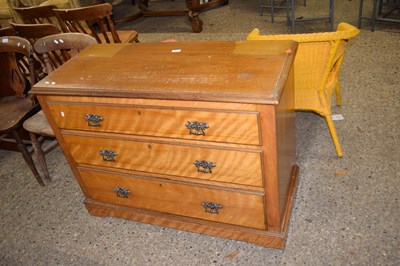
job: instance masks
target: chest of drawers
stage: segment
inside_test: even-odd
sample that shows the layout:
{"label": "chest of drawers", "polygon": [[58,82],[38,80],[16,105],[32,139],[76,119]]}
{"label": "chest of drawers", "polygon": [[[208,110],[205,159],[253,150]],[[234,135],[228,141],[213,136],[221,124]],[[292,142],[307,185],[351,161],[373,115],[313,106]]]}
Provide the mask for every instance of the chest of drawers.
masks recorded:
{"label": "chest of drawers", "polygon": [[298,175],[295,152],[295,124],[292,62],[297,48],[296,43],[285,41],[245,41],[241,42],[200,42],[94,45],[85,50],[34,86],[32,91],[37,97],[86,198],[84,203],[90,214],[98,216],[111,216],[254,243],[283,249],[294,195],[296,190]]}

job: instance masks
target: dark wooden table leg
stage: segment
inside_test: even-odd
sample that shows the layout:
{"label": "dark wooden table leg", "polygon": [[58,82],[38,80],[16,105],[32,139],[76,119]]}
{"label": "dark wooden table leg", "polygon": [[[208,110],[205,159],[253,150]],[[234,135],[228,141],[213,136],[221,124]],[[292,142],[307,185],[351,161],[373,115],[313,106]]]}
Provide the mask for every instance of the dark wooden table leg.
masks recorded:
{"label": "dark wooden table leg", "polygon": [[188,17],[191,23],[193,32],[198,33],[202,31],[202,25],[203,23],[199,17],[200,8],[201,8],[200,0],[186,0],[186,6],[189,11],[188,12]]}
{"label": "dark wooden table leg", "polygon": [[202,27],[203,23],[199,17],[200,12],[223,5],[227,5],[229,2],[229,0],[212,0],[206,3],[201,4],[199,0],[186,0],[186,9],[168,10],[153,10],[149,8],[149,0],[140,0],[138,4],[139,11],[127,17],[119,19],[115,21],[116,23],[132,21],[142,17],[163,16],[176,16],[187,15],[191,23],[193,32],[198,33],[202,31]]}
{"label": "dark wooden table leg", "polygon": [[199,17],[199,12],[195,11],[193,11],[189,10],[188,15],[189,19],[191,23],[193,32],[196,33],[200,33],[202,31],[202,27],[203,23],[201,19]]}
{"label": "dark wooden table leg", "polygon": [[186,0],[186,6],[189,10],[188,15],[190,22],[191,20],[192,28],[193,32],[198,33],[202,31],[202,27],[203,23],[201,19],[199,17],[200,12],[223,5],[227,5],[229,2],[229,0],[212,0],[206,3],[201,4],[200,0]]}

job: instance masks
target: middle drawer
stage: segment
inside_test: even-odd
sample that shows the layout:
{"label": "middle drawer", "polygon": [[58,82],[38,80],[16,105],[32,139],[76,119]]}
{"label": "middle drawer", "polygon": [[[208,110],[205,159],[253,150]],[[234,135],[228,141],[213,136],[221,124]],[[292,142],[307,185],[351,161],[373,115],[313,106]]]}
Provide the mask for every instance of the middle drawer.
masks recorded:
{"label": "middle drawer", "polygon": [[63,137],[74,160],[79,164],[86,164],[139,171],[166,175],[186,177],[245,185],[262,187],[263,183],[262,174],[261,151],[248,151],[213,148],[176,144],[162,143],[146,141],[117,139],[101,137],[74,135],[64,134]]}

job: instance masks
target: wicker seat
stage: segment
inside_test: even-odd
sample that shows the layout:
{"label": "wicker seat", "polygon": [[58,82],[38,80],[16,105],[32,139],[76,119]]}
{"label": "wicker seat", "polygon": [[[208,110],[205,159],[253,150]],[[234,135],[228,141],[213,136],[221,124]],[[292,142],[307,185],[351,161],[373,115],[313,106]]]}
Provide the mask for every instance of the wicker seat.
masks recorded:
{"label": "wicker seat", "polygon": [[247,40],[292,40],[297,41],[299,45],[294,64],[295,82],[295,109],[299,111],[312,111],[317,113],[325,118],[338,156],[342,158],[343,154],[332,119],[331,112],[331,105],[333,94],[336,90],[336,103],[340,105],[341,101],[339,77],[339,73],[347,45],[348,40],[358,35],[359,31],[357,28],[347,23],[340,23],[336,32],[332,32],[301,34],[269,35],[260,35],[259,29],[255,29],[247,36]]}

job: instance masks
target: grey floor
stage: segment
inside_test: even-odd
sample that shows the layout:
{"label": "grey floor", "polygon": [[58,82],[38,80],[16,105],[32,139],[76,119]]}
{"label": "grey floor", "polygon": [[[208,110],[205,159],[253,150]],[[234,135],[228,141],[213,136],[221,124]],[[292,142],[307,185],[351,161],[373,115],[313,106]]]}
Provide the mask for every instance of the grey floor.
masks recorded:
{"label": "grey floor", "polygon": [[[112,218],[101,218],[89,216],[82,202],[84,198],[59,148],[47,156],[53,182],[45,187],[39,187],[18,153],[0,150],[0,265],[349,265],[400,265],[400,161],[400,110],[399,66],[400,50],[400,24],[379,23],[376,32],[369,31],[369,21],[365,21],[359,37],[351,41],[341,73],[342,80],[343,106],[333,108],[333,113],[343,115],[344,119],[335,123],[344,152],[344,158],[337,158],[324,119],[312,113],[297,113],[297,144],[298,162],[301,168],[300,182],[294,203],[285,250],[277,250],[246,243]],[[147,18],[118,27],[137,29],[141,42],[152,42],[172,38],[179,41],[196,40],[243,40],[251,28],[258,27],[264,33],[289,33],[283,10],[277,11],[276,23],[271,24],[268,9],[263,17],[259,15],[258,0],[232,0],[229,5],[203,13],[204,28],[202,33],[194,34],[185,17]],[[357,25],[358,1],[336,0],[335,22],[345,21]],[[327,14],[327,1],[308,0],[308,7],[297,6],[296,16],[308,17]],[[298,25],[298,32],[327,31],[328,24],[322,20]],[[115,9],[116,16],[131,10],[129,0],[123,9]],[[366,1],[365,12],[370,13],[370,1]]]}

